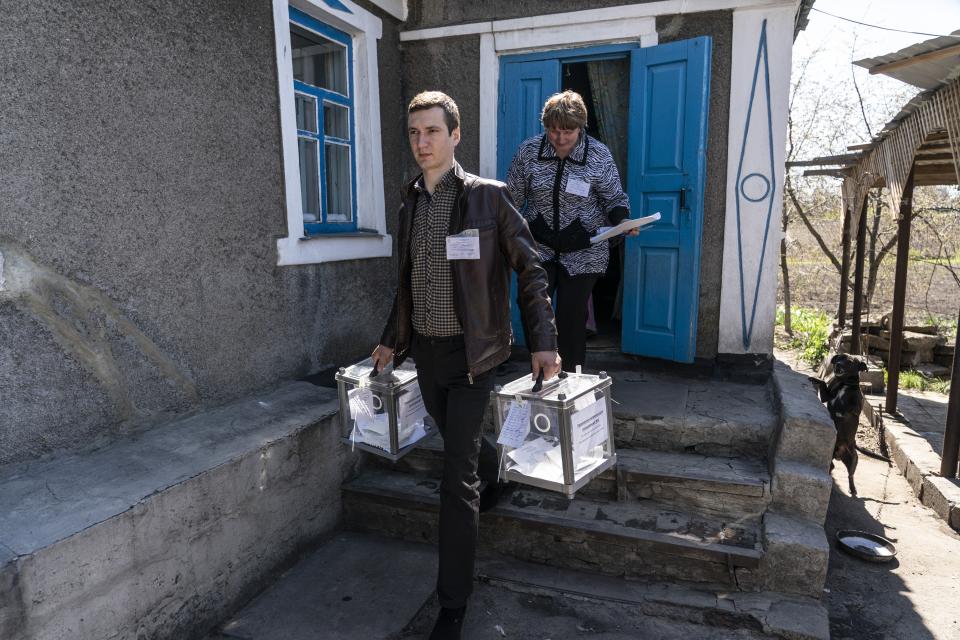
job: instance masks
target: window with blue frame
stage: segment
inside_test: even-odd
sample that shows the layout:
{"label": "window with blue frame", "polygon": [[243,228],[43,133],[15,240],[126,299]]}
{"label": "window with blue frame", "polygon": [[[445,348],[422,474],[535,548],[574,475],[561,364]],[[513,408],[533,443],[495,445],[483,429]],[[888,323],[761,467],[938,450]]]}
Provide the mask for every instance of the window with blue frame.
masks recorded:
{"label": "window with blue frame", "polygon": [[305,235],[355,231],[357,227],[356,212],[354,109],[352,40],[349,35],[317,20],[297,9],[290,8],[290,30],[296,113],[303,220]]}

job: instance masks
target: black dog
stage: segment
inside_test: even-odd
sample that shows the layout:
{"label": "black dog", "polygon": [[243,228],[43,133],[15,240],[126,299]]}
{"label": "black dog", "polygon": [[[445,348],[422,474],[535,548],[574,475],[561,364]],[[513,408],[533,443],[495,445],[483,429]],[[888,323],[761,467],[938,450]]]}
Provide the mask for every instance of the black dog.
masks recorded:
{"label": "black dog", "polygon": [[857,493],[854,481],[854,475],[858,461],[856,438],[864,397],[859,385],[859,372],[867,370],[866,364],[861,360],[845,354],[837,354],[830,361],[833,368],[833,378],[829,384],[818,378],[808,378],[816,385],[820,401],[825,403],[836,427],[837,435],[833,458],[841,460],[848,470],[849,486],[851,495],[856,497]]}

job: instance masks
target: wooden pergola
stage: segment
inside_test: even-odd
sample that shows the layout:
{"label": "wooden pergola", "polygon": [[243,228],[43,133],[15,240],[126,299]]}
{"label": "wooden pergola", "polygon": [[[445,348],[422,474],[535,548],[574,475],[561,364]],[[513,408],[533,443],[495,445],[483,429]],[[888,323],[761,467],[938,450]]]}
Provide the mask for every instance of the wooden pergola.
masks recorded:
{"label": "wooden pergola", "polygon": [[[898,233],[887,389],[884,410],[896,415],[901,362],[913,192],[916,186],[960,184],[960,38],[935,38],[887,56],[854,63],[869,68],[871,73],[884,73],[928,90],[907,103],[901,111],[870,143],[848,148],[854,153],[823,157],[790,165],[832,167],[807,171],[804,175],[831,175],[841,178],[844,216],[838,325],[845,327],[851,261],[854,268],[851,351],[861,353],[861,324],[866,236],[866,211],[869,191],[886,187],[892,211],[897,211]],[[956,340],[941,469],[942,477],[957,478],[960,453],[960,340]],[[855,252],[851,252],[851,240],[855,234]]]}

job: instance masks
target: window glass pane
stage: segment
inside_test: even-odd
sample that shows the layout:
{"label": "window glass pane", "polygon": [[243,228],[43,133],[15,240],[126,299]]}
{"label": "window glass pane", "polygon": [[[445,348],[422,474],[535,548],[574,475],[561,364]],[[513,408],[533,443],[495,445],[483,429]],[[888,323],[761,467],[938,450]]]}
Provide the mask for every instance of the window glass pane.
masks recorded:
{"label": "window glass pane", "polygon": [[314,86],[334,91],[343,95],[348,95],[347,50],[345,46],[322,37],[291,23],[291,39],[293,58],[293,71],[295,79]]}
{"label": "window glass pane", "polygon": [[317,123],[316,98],[302,94],[295,94],[297,129],[308,131],[312,133],[317,133]]}
{"label": "window glass pane", "polygon": [[349,108],[344,106],[328,102],[324,102],[324,131],[325,135],[332,136],[343,139],[350,139],[349,116]]}
{"label": "window glass pane", "polygon": [[348,222],[352,219],[350,150],[348,146],[332,143],[326,143],[326,188],[327,222]]}
{"label": "window glass pane", "polygon": [[319,189],[318,143],[315,139],[298,138],[299,146],[300,172],[302,207],[304,222],[320,222]]}

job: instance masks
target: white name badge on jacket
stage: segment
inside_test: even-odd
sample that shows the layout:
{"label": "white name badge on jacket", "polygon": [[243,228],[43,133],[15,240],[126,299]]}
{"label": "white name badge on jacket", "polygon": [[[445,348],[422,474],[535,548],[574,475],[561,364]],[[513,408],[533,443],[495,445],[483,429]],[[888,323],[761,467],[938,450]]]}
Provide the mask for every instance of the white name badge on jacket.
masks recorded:
{"label": "white name badge on jacket", "polygon": [[476,260],[480,258],[479,241],[479,233],[478,229],[467,229],[459,234],[446,237],[446,258],[449,260]]}
{"label": "white name badge on jacket", "polygon": [[590,183],[574,178],[569,178],[567,182],[566,189],[567,192],[578,196],[585,197],[589,196],[590,187]]}

